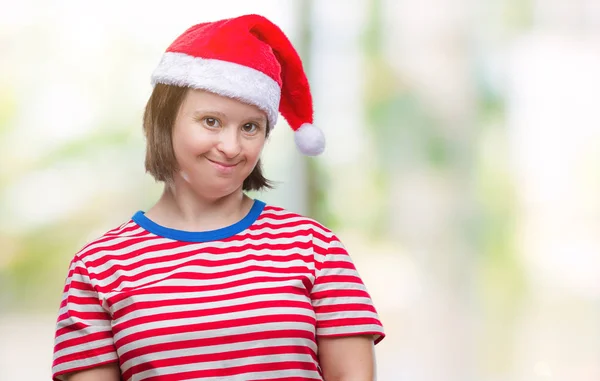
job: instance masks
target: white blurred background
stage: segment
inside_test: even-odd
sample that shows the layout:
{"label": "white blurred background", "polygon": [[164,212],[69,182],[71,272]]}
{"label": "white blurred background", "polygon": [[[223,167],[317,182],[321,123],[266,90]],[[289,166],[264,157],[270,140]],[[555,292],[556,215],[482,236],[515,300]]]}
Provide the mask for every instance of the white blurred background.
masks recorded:
{"label": "white blurred background", "polygon": [[255,196],[318,219],[338,233],[352,255],[382,317],[388,337],[377,346],[379,381],[473,381],[600,380],[600,113],[600,0],[415,0],[123,1],[85,2],[70,0],[0,0],[0,380],[50,380],[54,324],[69,260],[83,244],[149,206],[163,189],[143,172],[144,144],[140,118],[151,90],[149,78],[163,51],[183,30],[196,23],[249,13],[261,13],[279,24],[297,46],[305,62],[313,90],[316,121],[329,139],[326,154],[313,160],[296,154],[290,129],[280,121],[264,153],[266,176],[280,183],[276,190]]}

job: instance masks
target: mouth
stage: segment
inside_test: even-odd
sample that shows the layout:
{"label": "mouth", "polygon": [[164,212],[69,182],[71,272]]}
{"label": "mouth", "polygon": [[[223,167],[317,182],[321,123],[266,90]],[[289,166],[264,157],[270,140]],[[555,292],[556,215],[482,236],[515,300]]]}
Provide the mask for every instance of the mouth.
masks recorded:
{"label": "mouth", "polygon": [[216,170],[220,173],[225,175],[229,175],[233,173],[234,172],[236,167],[239,163],[229,163],[212,160],[208,158],[206,158]]}
{"label": "mouth", "polygon": [[209,159],[209,158],[206,159],[212,163],[225,168],[231,168],[235,167],[238,163],[226,163]]}

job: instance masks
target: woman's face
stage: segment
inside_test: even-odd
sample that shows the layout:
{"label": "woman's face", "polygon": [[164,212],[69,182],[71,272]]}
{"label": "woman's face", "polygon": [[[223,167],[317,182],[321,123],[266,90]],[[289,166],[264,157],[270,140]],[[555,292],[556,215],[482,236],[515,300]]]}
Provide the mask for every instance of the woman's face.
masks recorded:
{"label": "woman's face", "polygon": [[267,118],[265,113],[258,108],[233,99],[200,90],[189,90],[183,101],[175,121],[172,140],[174,152],[180,171],[176,174],[192,186],[195,192],[209,198],[219,198],[230,194],[241,188],[245,179],[249,176],[258,161],[266,139]]}

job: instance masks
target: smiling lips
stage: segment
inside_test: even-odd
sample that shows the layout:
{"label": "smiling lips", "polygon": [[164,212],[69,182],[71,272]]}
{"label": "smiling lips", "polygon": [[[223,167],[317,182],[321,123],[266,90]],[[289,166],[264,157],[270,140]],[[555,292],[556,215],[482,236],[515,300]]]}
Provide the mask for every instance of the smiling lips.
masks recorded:
{"label": "smiling lips", "polygon": [[235,167],[238,163],[230,164],[220,162],[212,160],[207,158],[207,159],[215,168],[221,172],[226,173],[231,173]]}

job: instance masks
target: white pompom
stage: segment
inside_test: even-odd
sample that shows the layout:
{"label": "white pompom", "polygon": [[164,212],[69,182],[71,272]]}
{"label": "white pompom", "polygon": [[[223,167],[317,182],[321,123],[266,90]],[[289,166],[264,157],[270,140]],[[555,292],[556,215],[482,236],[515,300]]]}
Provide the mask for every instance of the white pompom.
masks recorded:
{"label": "white pompom", "polygon": [[305,123],[295,131],[294,138],[296,145],[301,153],[310,156],[315,156],[321,154],[325,148],[325,138],[321,129],[309,123]]}

